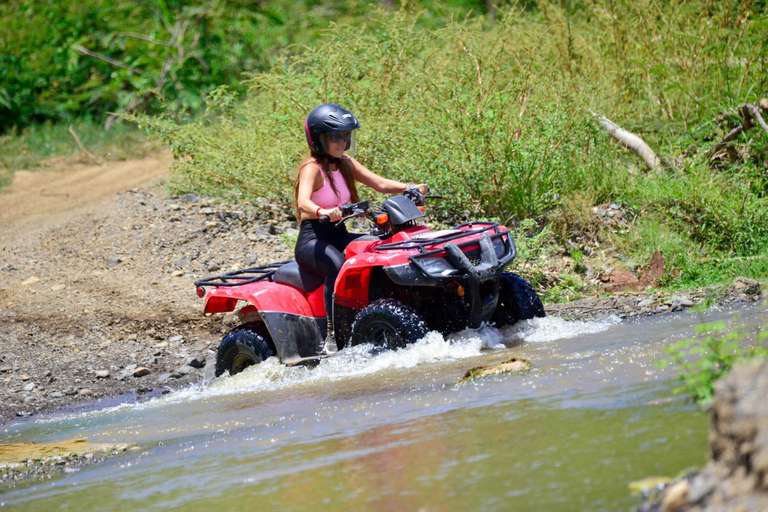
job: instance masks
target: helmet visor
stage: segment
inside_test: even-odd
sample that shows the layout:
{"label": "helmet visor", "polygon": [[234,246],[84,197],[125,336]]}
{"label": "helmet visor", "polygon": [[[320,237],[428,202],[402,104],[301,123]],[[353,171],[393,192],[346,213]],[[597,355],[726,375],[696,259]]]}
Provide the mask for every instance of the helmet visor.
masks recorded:
{"label": "helmet visor", "polygon": [[349,130],[347,131],[336,131],[322,134],[320,139],[324,149],[327,153],[331,144],[337,144],[344,143],[345,145],[344,151],[351,151],[351,156],[354,156],[354,151],[356,143],[356,130]]}

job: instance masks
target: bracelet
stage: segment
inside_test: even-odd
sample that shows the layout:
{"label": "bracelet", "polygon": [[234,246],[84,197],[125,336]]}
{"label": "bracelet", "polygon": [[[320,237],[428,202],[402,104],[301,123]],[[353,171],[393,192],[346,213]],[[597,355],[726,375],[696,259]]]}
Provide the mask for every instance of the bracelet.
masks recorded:
{"label": "bracelet", "polygon": [[320,216],[320,209],[323,207],[318,207],[316,211],[316,217],[319,218]]}
{"label": "bracelet", "polygon": [[407,190],[415,188],[415,184],[412,182],[408,182],[406,185],[405,191],[406,190]]}

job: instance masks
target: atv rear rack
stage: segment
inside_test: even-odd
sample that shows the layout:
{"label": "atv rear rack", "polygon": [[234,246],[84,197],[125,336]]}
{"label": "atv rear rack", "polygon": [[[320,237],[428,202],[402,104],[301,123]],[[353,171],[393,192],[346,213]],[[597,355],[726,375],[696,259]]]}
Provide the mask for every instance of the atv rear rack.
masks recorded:
{"label": "atv rear rack", "polygon": [[[500,223],[494,222],[484,222],[469,222],[458,225],[450,229],[460,229],[462,233],[458,233],[438,238],[423,240],[416,240],[412,239],[375,246],[375,250],[391,250],[418,249],[420,253],[427,253],[427,247],[445,243],[460,238],[484,233],[493,229],[492,239],[504,233],[510,234],[508,231],[503,232],[498,229]],[[475,225],[483,225],[483,227],[476,229],[471,229]],[[471,228],[464,230],[465,227]]]}
{"label": "atv rear rack", "polygon": [[293,262],[295,260],[288,260],[255,267],[233,271],[223,274],[198,280],[194,283],[196,287],[212,286],[219,287],[231,287],[238,286],[264,280],[272,281],[275,273],[282,265]]}

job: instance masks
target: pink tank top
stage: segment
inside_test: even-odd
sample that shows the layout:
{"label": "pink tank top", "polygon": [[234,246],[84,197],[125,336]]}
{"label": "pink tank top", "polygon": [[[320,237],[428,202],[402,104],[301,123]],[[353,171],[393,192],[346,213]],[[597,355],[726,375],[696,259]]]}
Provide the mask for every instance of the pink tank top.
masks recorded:
{"label": "pink tank top", "polygon": [[331,173],[334,183],[339,192],[338,196],[334,191],[330,182],[326,177],[324,172],[321,172],[324,183],[322,187],[316,191],[312,193],[311,198],[312,202],[323,208],[334,208],[350,202],[351,196],[349,189],[340,170],[331,171]]}

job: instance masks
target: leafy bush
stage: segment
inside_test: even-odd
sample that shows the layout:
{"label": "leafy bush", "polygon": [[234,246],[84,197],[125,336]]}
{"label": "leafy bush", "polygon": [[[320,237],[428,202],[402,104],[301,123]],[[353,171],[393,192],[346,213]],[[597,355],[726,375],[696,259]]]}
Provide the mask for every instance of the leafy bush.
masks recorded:
{"label": "leafy bush", "polygon": [[218,0],[208,3],[191,0],[119,0],[53,1],[11,0],[0,5],[0,81],[0,133],[14,126],[22,128],[30,124],[48,120],[69,122],[74,119],[100,118],[107,112],[124,108],[135,102],[142,102],[148,90],[156,88],[181,108],[197,108],[200,104],[200,95],[223,83],[237,86],[242,70],[256,70],[264,67],[267,56],[259,32],[259,27],[280,22],[279,17],[258,7],[257,3],[234,0]]}
{"label": "leafy bush", "polygon": [[676,392],[685,394],[697,403],[707,403],[713,399],[715,382],[726,374],[733,366],[744,363],[756,358],[768,358],[768,348],[765,344],[768,339],[768,331],[759,331],[755,340],[750,342],[746,334],[737,330],[726,331],[726,323],[705,324],[697,327],[697,333],[704,338],[686,340],[668,347],[665,351],[670,355],[669,359],[657,361],[658,366],[665,367],[671,364],[682,373],[676,378],[682,383]]}

